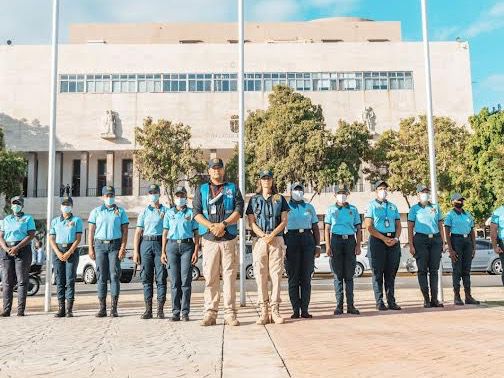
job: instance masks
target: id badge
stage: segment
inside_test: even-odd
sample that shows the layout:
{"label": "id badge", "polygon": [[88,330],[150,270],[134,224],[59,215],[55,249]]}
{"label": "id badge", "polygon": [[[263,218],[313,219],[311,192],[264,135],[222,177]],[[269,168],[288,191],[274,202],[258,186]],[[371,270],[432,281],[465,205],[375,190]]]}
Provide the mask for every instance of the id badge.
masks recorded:
{"label": "id badge", "polygon": [[210,214],[212,215],[216,215],[217,213],[217,209],[216,205],[211,205],[210,210]]}
{"label": "id badge", "polygon": [[384,226],[388,228],[390,226],[390,222],[388,218],[386,220],[385,218],[384,225]]}

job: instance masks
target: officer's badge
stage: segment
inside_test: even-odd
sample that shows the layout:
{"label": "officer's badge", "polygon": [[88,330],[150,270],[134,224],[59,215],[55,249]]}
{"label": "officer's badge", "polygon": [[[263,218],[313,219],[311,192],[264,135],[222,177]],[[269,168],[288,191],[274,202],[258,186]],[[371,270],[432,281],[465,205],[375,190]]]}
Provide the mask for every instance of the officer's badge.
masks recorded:
{"label": "officer's badge", "polygon": [[233,197],[233,193],[231,189],[229,188],[227,188],[225,194],[227,197],[231,198]]}
{"label": "officer's badge", "polygon": [[353,212],[351,211],[349,211],[349,215],[352,216],[353,216]]}
{"label": "officer's badge", "polygon": [[67,223],[67,227],[70,228],[74,226],[75,224],[75,222],[71,221]]}
{"label": "officer's badge", "polygon": [[192,219],[191,215],[187,215],[185,218],[186,221],[191,221],[191,217]]}
{"label": "officer's badge", "polygon": [[275,194],[273,197],[273,201],[277,202],[280,201],[280,194]]}
{"label": "officer's badge", "polygon": [[436,209],[434,208],[432,208],[431,211],[432,214],[435,214],[436,213]]}
{"label": "officer's badge", "polygon": [[114,209],[114,214],[117,216],[119,216],[119,209],[116,207],[115,211]]}
{"label": "officer's badge", "polygon": [[163,219],[165,215],[165,212],[163,211],[161,212],[160,213],[160,218]]}

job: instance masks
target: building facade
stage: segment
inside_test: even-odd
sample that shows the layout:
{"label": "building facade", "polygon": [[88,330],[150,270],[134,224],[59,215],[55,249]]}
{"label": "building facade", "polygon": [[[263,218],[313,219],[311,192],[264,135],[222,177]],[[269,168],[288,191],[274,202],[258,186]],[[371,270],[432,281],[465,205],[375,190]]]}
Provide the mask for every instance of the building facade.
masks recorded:
{"label": "building facade", "polygon": [[[69,43],[60,46],[59,63],[57,127],[56,194],[65,187],[76,197],[76,210],[84,217],[98,202],[97,195],[103,185],[110,184],[117,187],[119,203],[126,207],[134,225],[137,212],[146,204],[145,190],[148,184],[140,177],[133,164],[134,128],[141,125],[145,117],[162,118],[190,125],[192,129],[192,145],[202,147],[206,157],[217,156],[229,158],[238,139],[232,123],[237,113],[237,33],[235,24],[179,24],[113,25],[84,24],[71,26]],[[268,94],[276,84],[285,84],[309,97],[322,106],[328,127],[336,128],[339,120],[366,122],[371,131],[377,135],[386,130],[398,128],[401,119],[426,113],[426,97],[422,42],[402,42],[400,23],[347,18],[293,23],[246,24],[245,69],[246,109],[253,110],[268,107]],[[26,205],[37,218],[44,218],[47,192],[47,164],[50,82],[50,46],[46,45],[0,46],[0,125],[4,130],[7,147],[25,153],[29,163],[25,185]],[[436,115],[448,116],[465,125],[473,110],[469,48],[466,42],[436,42],[431,44],[434,111]],[[369,184],[362,181],[352,197],[362,211],[370,197]],[[315,199],[318,212],[322,214],[332,197],[328,194]],[[408,209],[401,196],[397,196],[400,208]]]}

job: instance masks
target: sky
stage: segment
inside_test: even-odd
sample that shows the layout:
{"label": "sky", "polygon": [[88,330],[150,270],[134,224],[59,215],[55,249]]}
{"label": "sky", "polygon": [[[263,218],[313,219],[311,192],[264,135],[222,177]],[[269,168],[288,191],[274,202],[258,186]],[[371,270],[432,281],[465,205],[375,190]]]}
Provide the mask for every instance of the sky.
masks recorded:
{"label": "sky", "polygon": [[[469,41],[471,48],[471,59],[474,105],[475,113],[485,106],[491,108],[504,103],[504,51],[502,44],[504,40],[504,0],[428,0],[430,38],[434,41],[452,41],[458,38]],[[236,0],[60,0],[60,38],[63,43],[67,41],[69,24],[92,22],[231,22],[236,20]],[[290,21],[339,16],[353,16],[385,21],[402,21],[403,41],[417,41],[421,39],[421,25],[420,0],[245,0],[245,18],[250,21]],[[51,32],[51,0],[0,0],[0,45],[11,39],[16,44],[50,44]]]}

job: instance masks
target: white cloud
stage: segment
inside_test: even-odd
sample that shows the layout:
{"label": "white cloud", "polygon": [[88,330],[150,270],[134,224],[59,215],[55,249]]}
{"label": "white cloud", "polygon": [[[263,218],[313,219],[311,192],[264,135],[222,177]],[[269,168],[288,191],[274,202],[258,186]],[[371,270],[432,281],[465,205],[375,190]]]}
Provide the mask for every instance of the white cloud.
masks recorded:
{"label": "white cloud", "polygon": [[504,1],[500,0],[491,7],[484,11],[477,20],[470,24],[468,28],[464,31],[464,35],[468,38],[472,38],[476,37],[481,34],[490,32],[504,28]]}
{"label": "white cloud", "polygon": [[500,93],[504,93],[504,73],[502,74],[494,74],[489,76],[483,80],[480,84],[481,88],[494,92]]}
{"label": "white cloud", "polygon": [[[231,0],[105,0],[60,0],[60,34],[64,43],[68,34],[69,24],[74,23],[111,22],[232,22],[237,20],[237,0]],[[51,0],[0,0],[0,44],[10,38],[16,43],[49,43],[51,30]],[[309,15],[337,16],[346,14],[358,8],[362,0],[246,0],[245,16],[247,20],[256,21],[280,21],[305,19]]]}
{"label": "white cloud", "polygon": [[453,39],[457,37],[457,33],[460,29],[456,26],[450,26],[446,27],[442,27],[435,30],[434,31],[433,35],[433,39],[439,41],[444,41],[448,40]]}

